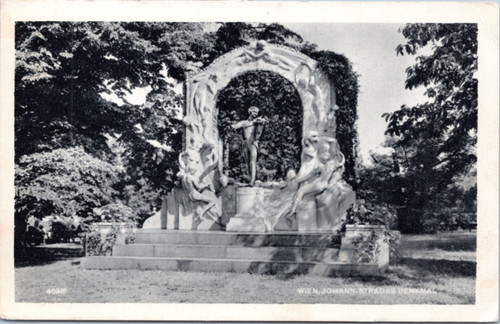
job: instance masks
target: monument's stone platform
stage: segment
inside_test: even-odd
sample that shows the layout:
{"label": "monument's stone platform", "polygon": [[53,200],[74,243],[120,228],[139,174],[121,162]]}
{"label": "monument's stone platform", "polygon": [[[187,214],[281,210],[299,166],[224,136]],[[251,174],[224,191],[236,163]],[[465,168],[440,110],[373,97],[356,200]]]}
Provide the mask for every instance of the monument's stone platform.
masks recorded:
{"label": "monument's stone platform", "polygon": [[95,256],[83,258],[82,267],[89,269],[124,269],[169,270],[220,272],[246,272],[264,274],[308,274],[325,276],[344,275],[367,275],[376,274],[385,268],[378,263],[358,263],[346,261],[345,252],[340,250],[340,236],[331,234],[319,233],[275,232],[258,233],[246,232],[158,230],[138,230],[135,235],[135,242],[131,244],[116,244],[113,249],[112,256]]}
{"label": "monument's stone platform", "polygon": [[315,233],[285,232],[285,231],[261,233],[249,232],[202,231],[178,230],[145,229],[136,231],[135,238],[135,244],[189,244],[212,245],[261,246],[284,246],[307,247],[340,248],[340,236],[329,233]]}

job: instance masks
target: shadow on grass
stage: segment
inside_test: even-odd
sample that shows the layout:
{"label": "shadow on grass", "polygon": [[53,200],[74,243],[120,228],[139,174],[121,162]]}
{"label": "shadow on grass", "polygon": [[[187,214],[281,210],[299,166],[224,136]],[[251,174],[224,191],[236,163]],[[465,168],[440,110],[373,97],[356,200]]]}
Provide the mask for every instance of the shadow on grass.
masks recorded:
{"label": "shadow on grass", "polygon": [[453,235],[437,234],[433,236],[429,235],[410,235],[402,237],[401,248],[403,250],[431,250],[438,249],[446,251],[476,251],[476,235]]}
{"label": "shadow on grass", "polygon": [[424,259],[402,258],[397,263],[397,265],[402,265],[406,266],[411,269],[417,271],[423,275],[442,275],[466,277],[476,277],[476,262],[468,261],[439,260],[428,259]]}
{"label": "shadow on grass", "polygon": [[14,256],[14,268],[31,267],[42,266],[54,263],[58,261],[65,260],[70,260],[76,258],[81,257],[80,253],[74,253],[73,251],[65,249],[54,249],[47,245],[48,246],[30,247],[22,247],[15,249]]}
{"label": "shadow on grass", "polygon": [[27,267],[42,266],[54,263],[61,260],[55,259],[48,259],[31,256],[22,256],[24,257],[19,257],[15,258],[14,263],[14,267],[17,268]]}

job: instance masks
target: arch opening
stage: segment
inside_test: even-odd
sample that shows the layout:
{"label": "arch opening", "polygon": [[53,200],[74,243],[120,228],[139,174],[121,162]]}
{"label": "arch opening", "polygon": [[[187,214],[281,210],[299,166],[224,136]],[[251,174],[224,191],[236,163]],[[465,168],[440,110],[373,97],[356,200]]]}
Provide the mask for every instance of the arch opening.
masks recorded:
{"label": "arch opening", "polygon": [[293,170],[297,171],[300,167],[300,160],[303,119],[303,108],[299,93],[293,84],[282,76],[274,72],[262,70],[252,70],[240,74],[235,77],[222,89],[216,95],[217,124],[219,136],[223,144],[223,163],[224,173],[239,182],[244,182],[249,172],[242,151],[242,140],[241,131],[232,129],[231,125],[248,117],[248,109],[253,106],[259,107],[259,115],[269,120],[264,127],[259,143],[259,157],[257,161],[257,180],[264,182],[269,181],[284,180],[288,171]]}

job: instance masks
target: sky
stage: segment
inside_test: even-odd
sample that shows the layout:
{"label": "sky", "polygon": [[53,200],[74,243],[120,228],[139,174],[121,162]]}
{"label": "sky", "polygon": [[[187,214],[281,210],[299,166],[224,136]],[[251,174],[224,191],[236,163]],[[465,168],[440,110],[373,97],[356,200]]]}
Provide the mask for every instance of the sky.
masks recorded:
{"label": "sky", "polygon": [[402,104],[411,105],[427,101],[423,95],[424,89],[405,90],[406,68],[415,63],[415,56],[397,56],[395,50],[397,45],[405,42],[405,38],[397,31],[403,24],[325,24],[283,24],[288,28],[294,31],[310,42],[317,44],[319,50],[330,50],[345,56],[351,61],[354,71],[360,75],[359,80],[360,92],[358,98],[358,130],[360,145],[360,153],[364,163],[370,163],[369,150],[381,152],[380,144],[384,141],[384,132],[386,128],[386,121],[380,116],[385,112],[391,112],[399,109]]}

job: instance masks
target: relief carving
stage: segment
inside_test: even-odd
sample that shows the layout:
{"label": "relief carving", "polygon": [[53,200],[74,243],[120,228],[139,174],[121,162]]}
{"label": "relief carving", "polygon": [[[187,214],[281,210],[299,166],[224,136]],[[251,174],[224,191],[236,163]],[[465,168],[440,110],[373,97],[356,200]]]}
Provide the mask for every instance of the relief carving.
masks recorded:
{"label": "relief carving", "polygon": [[316,213],[315,227],[324,227],[316,229],[332,230],[333,224],[339,224],[346,211],[354,201],[354,193],[351,188],[342,178],[342,174],[344,170],[344,157],[337,142],[334,138],[323,136],[319,136],[315,133],[310,133],[303,140],[303,158],[301,167],[297,175],[293,180],[294,183],[297,188],[290,206],[283,215],[291,224],[295,216],[300,225],[300,215],[297,211],[297,207],[307,198],[314,198],[315,210],[307,210],[307,214]]}
{"label": "relief carving", "polygon": [[192,101],[190,106],[191,110],[183,120],[185,125],[191,130],[193,137],[199,141],[203,138],[207,139],[211,139],[212,131],[212,118],[214,107],[214,97],[216,94],[218,89],[217,85],[218,79],[218,73],[214,73],[206,77],[206,76],[193,80],[193,88],[194,88]]}
{"label": "relief carving", "polygon": [[314,127],[322,134],[328,133],[333,134],[335,133],[335,111],[339,107],[335,105],[331,105],[328,99],[328,92],[330,84],[321,73],[321,71],[317,68],[313,69],[310,65],[302,61],[295,71],[294,74],[295,83],[302,92],[304,109],[313,113],[314,119]]}
{"label": "relief carving", "polygon": [[207,220],[218,221],[222,214],[221,210],[220,201],[216,194],[214,185],[208,176],[217,170],[218,162],[215,156],[212,146],[207,145],[198,150],[190,149],[182,152],[179,157],[179,166],[180,170],[178,176],[185,194],[181,199],[180,203],[183,207],[186,214],[193,214],[193,219],[199,221]]}
{"label": "relief carving", "polygon": [[258,40],[253,50],[249,50],[245,49],[242,54],[240,54],[235,62],[236,65],[241,65],[261,60],[269,64],[274,65],[282,69],[287,71],[291,70],[294,66],[292,62],[283,57],[279,55],[275,55],[269,47],[266,41],[262,40]]}

